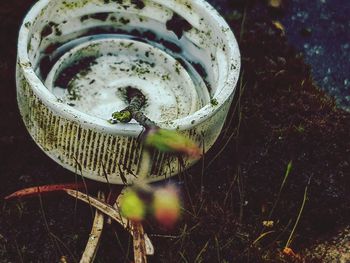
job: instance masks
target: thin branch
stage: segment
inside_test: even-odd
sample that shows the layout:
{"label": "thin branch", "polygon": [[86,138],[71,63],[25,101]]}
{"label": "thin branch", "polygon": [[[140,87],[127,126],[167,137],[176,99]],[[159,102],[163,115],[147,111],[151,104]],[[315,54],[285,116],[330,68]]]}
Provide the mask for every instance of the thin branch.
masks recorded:
{"label": "thin branch", "polygon": [[143,227],[141,223],[136,221],[132,221],[130,223],[131,225],[133,236],[134,259],[135,263],[146,263],[147,261],[146,252],[145,235]]}
{"label": "thin branch", "polygon": [[127,87],[127,96],[129,103],[129,105],[124,109],[118,112],[114,112],[112,115],[112,119],[110,121],[112,124],[118,122],[127,123],[134,119],[147,130],[154,128],[159,128],[156,124],[156,123],[149,119],[141,110],[141,108],[145,105],[146,101],[146,99],[144,95],[137,89],[131,87]]}
{"label": "thin branch", "polygon": [[[100,211],[96,210],[92,228],[87,244],[81,259],[79,263],[90,263],[94,262],[99,246],[103,229],[104,221],[104,215]],[[98,199],[105,200],[105,197],[102,191],[99,191],[98,195]]]}
{"label": "thin branch", "polygon": [[96,197],[89,196],[81,192],[74,190],[66,189],[65,192],[69,195],[82,201],[88,204],[89,204],[97,209],[110,217],[120,224],[125,228],[127,228],[127,221],[125,221],[120,217],[120,213],[114,208],[108,204],[95,198]]}
{"label": "thin branch", "polygon": [[[146,233],[145,234],[144,232],[142,237],[144,240],[146,255],[154,255],[154,247],[150,239]],[[123,190],[120,195],[118,197],[113,207],[116,208],[119,212],[118,206],[120,203],[121,198],[124,192]],[[131,232],[133,233],[133,237],[134,235],[133,230],[134,226],[135,225],[131,224]],[[121,216],[123,219],[123,220],[127,221],[127,219]],[[141,226],[142,228],[142,225]]]}
{"label": "thin branch", "polygon": [[[129,227],[128,220],[121,216],[119,210],[117,206],[113,207],[110,205],[91,196],[89,196],[81,192],[74,190],[66,189],[65,192],[69,195],[82,201],[94,207],[114,220],[124,227],[127,231],[129,231],[132,236],[134,235],[132,228]],[[151,246],[152,247],[146,248],[146,251],[148,255],[150,251],[150,254],[153,254],[154,250],[153,246],[151,242],[148,237],[149,236],[144,235],[144,238],[148,240],[144,242],[147,244]]]}

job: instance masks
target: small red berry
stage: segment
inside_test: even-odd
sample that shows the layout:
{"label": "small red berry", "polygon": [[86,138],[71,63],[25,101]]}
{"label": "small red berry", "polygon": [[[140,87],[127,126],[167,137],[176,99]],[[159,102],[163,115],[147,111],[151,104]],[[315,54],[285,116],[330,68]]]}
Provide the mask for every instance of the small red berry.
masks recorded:
{"label": "small red berry", "polygon": [[178,221],[180,214],[180,202],[178,194],[176,189],[171,186],[166,186],[168,187],[157,189],[154,193],[154,198],[153,203],[154,215],[156,219],[161,225],[165,227],[170,228]]}

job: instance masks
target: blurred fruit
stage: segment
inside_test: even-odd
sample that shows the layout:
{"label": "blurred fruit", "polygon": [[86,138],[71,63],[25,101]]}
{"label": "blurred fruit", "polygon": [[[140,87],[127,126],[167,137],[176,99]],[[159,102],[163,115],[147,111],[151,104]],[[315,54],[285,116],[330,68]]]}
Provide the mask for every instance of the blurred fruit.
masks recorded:
{"label": "blurred fruit", "polygon": [[175,223],[176,223],[180,216],[180,202],[178,193],[175,187],[171,186],[166,186],[168,187],[157,189],[154,193],[154,198],[153,202],[154,216],[160,225],[169,228],[173,227]]}
{"label": "blurred fruit", "polygon": [[201,151],[199,147],[190,139],[179,133],[177,131],[161,129],[154,129],[149,131],[145,141],[146,145],[151,146],[161,151],[166,152],[177,152],[182,153],[194,158],[199,158],[201,155]]}
{"label": "blurred fruit", "polygon": [[120,201],[120,209],[122,216],[134,221],[140,221],[144,219],[145,213],[145,205],[138,195],[134,190],[128,189],[130,190],[126,190]]}

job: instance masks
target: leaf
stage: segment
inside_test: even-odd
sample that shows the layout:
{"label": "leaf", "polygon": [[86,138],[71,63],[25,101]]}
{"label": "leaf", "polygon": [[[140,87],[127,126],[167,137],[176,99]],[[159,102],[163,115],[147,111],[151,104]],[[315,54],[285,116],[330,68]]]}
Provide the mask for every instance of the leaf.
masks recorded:
{"label": "leaf", "polygon": [[272,21],[272,23],[275,27],[276,28],[281,31],[282,35],[285,35],[285,28],[281,22],[277,21]]}
{"label": "leaf", "polygon": [[60,184],[50,185],[38,186],[22,189],[13,193],[9,195],[4,198],[5,200],[9,200],[17,198],[26,197],[31,197],[36,196],[40,194],[46,194],[59,191],[63,191],[66,189],[68,189],[85,190],[87,186],[83,183],[70,183],[66,184]]}

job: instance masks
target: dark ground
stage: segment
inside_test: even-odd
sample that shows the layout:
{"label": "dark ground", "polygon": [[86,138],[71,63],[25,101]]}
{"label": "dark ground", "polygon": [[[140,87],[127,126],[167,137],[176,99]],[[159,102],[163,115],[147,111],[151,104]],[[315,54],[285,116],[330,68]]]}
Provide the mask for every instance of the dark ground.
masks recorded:
{"label": "dark ground", "polygon": [[[350,111],[350,80],[349,76],[350,68],[350,3],[346,0],[316,0],[312,1],[298,0],[283,0],[280,9],[270,10],[270,18],[274,20],[279,21],[285,26],[285,32],[288,38],[288,42],[294,46],[299,51],[303,53],[306,62],[312,66],[312,74],[314,79],[320,88],[335,98],[338,106]],[[232,9],[229,3],[248,2],[243,0],[225,1],[227,0],[211,0],[221,13],[232,14]]]}
{"label": "dark ground", "polygon": [[[150,221],[144,224],[156,247],[156,256],[150,259],[151,262],[291,262],[281,252],[286,243],[301,206],[305,189],[309,182],[306,205],[290,246],[308,262],[327,262],[321,259],[306,258],[302,251],[318,241],[326,239],[347,225],[350,219],[350,198],[348,191],[350,184],[350,143],[348,137],[350,133],[350,114],[335,107],[335,102],[315,87],[310,67],[305,64],[303,57],[290,46],[280,30],[271,23],[271,11],[259,2],[246,6],[237,2],[224,2],[232,12],[225,13],[240,43],[243,68],[238,92],[224,131],[219,140],[203,161],[188,171],[183,178],[183,186],[185,209],[181,222],[173,231],[165,232]],[[63,195],[22,200],[10,203],[0,202],[2,209],[0,217],[0,262],[58,262],[62,255],[68,256],[68,262],[78,261],[89,234],[91,222],[91,210],[79,202],[75,210],[75,202]],[[20,188],[36,185],[73,181],[74,175],[60,167],[43,154],[31,139],[23,126],[17,108],[15,97],[14,72],[18,26],[31,1],[13,0],[0,2],[0,29],[3,36],[0,41],[0,78],[2,95],[0,99],[0,173],[1,177],[0,198]],[[131,256],[128,236],[114,226],[107,228],[96,262],[130,262]],[[274,221],[274,227],[264,230],[261,223],[266,220],[276,200],[289,161],[293,161],[292,170],[273,213],[270,219]],[[273,231],[257,241],[260,234],[268,231]]]}

